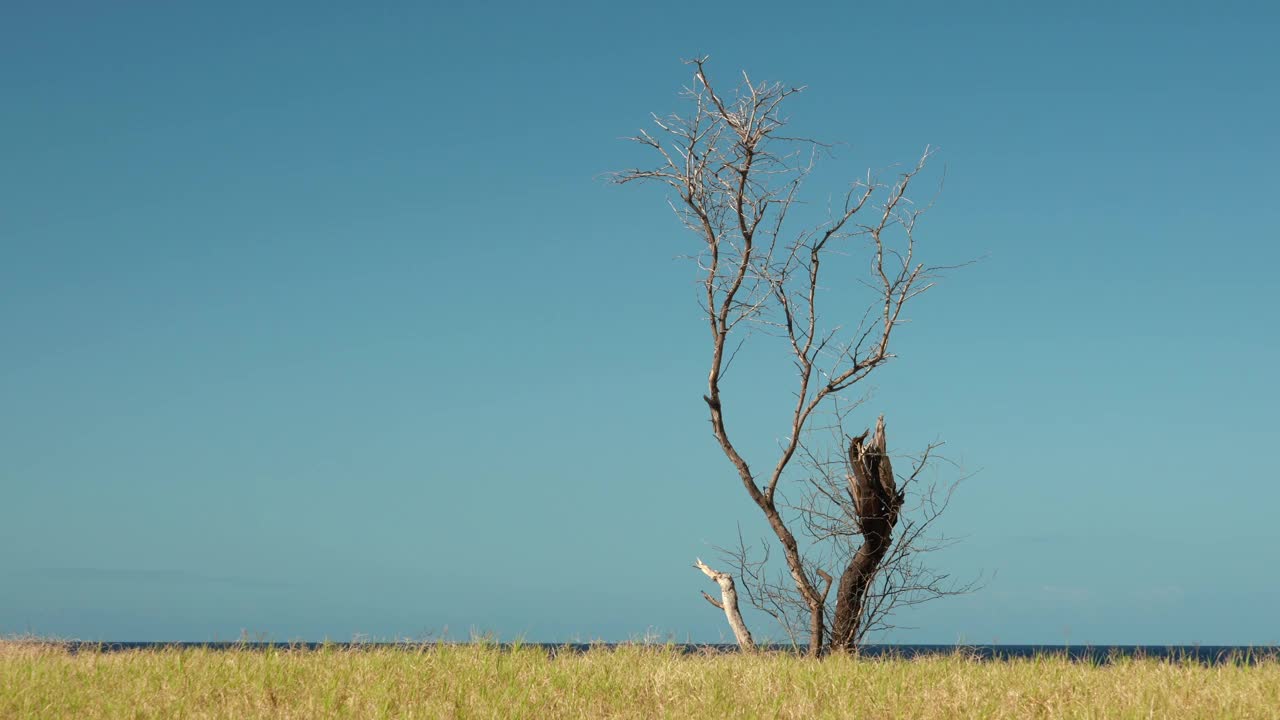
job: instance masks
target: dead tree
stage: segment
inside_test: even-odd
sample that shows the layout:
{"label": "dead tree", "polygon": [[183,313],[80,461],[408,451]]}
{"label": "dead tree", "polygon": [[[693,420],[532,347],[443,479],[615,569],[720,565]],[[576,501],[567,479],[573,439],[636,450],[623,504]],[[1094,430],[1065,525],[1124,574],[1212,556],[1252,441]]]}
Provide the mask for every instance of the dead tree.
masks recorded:
{"label": "dead tree", "polygon": [[[675,195],[670,204],[684,225],[699,237],[700,301],[709,326],[711,355],[705,396],[712,433],[780,547],[790,588],[774,600],[776,617],[791,610],[785,602],[801,608],[809,652],[817,656],[828,644],[849,648],[860,636],[872,589],[894,547],[892,537],[903,503],[887,452],[882,419],[868,442],[865,433],[848,444],[850,516],[843,518],[864,540],[841,569],[834,613],[827,605],[834,578],[798,540],[793,528],[814,514],[787,504],[779,486],[798,456],[813,456],[811,425],[838,399],[891,359],[890,340],[909,301],[931,288],[934,269],[915,260],[915,227],[924,209],[913,204],[906,193],[933,152],[927,147],[918,162],[887,183],[868,176],[850,184],[823,218],[797,231],[788,218],[803,213],[798,192],[827,145],[786,135],[782,103],[804,88],[772,83],[755,84],[746,76],[732,95],[718,93],[706,73],[706,57],[687,61],[695,70],[692,84],[682,92],[691,105],[689,113],[652,117],[657,130],[630,138],[657,154],[657,166],[615,173],[615,183],[642,181],[664,184]],[[794,406],[787,412],[786,434],[767,472],[757,474],[731,438],[726,423],[725,374],[749,332],[761,332],[780,339],[795,368]],[[870,305],[861,318],[824,318],[819,310],[827,296],[824,271],[835,261],[852,256],[863,259],[862,282],[871,289]],[[744,590],[756,606],[771,612],[762,598],[777,588],[744,576]],[[739,570],[750,576],[751,565],[744,554]]]}

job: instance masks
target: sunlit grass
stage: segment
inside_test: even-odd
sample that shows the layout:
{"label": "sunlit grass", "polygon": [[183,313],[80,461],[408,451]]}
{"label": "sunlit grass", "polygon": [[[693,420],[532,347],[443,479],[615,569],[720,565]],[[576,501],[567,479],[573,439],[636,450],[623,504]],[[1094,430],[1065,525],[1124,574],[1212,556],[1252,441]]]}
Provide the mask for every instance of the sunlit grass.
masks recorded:
{"label": "sunlit grass", "polygon": [[0,718],[657,718],[953,718],[957,717],[1280,718],[1280,661],[1204,666],[1192,662],[1122,659],[1102,666],[1055,657],[985,662],[959,656],[882,660],[831,657],[817,662],[782,653],[685,655],[671,648],[637,646],[555,654],[533,647],[504,650],[490,646],[427,645],[402,648],[292,650],[285,648],[254,650],[167,649],[103,653],[71,653],[58,645],[27,641],[0,641]]}

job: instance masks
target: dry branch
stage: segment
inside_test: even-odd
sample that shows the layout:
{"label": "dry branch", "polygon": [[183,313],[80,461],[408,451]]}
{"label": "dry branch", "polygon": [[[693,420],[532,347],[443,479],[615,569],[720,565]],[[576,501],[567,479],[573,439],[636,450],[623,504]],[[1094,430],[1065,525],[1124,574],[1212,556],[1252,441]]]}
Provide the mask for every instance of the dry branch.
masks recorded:
{"label": "dry branch", "polygon": [[745,649],[754,649],[754,641],[742,617],[739,607],[737,593],[732,575],[712,569],[698,558],[694,565],[720,586],[722,599],[718,602],[704,592],[703,596],[711,603],[725,612],[728,623],[733,631],[738,645]]}

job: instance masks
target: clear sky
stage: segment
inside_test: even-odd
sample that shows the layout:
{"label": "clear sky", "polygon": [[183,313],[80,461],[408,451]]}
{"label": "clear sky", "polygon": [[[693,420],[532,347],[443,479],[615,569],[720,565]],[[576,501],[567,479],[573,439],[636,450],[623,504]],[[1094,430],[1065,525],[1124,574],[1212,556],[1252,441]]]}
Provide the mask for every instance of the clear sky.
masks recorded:
{"label": "clear sky", "polygon": [[[991,577],[985,590],[904,616],[899,642],[1279,643],[1280,478],[1275,468],[1280,356],[1276,269],[1280,263],[1275,4],[985,4],[979,13],[948,3],[358,3],[6,3],[0,21],[0,632],[123,640],[169,639],[410,637],[487,631],[534,640],[624,639],[652,632],[714,642],[728,635],[721,616],[697,594],[711,587],[690,563],[737,536],[766,533],[709,433],[703,400],[708,344],[683,254],[694,251],[655,188],[610,187],[600,176],[645,159],[620,139],[680,105],[675,93],[691,76],[679,58],[705,53],[724,83],[738,72],[809,86],[789,112],[799,132],[845,144],[809,191],[819,200],[865,169],[913,159],[932,143],[947,183],[921,230],[922,252],[941,263],[983,257],[920,299],[861,421],[886,413],[896,451],[940,438],[970,472],[944,527],[968,540],[937,559],[945,571]],[[741,438],[749,459],[765,457],[785,426],[766,401],[742,401]],[[764,368],[746,365],[725,403],[775,380]]]}

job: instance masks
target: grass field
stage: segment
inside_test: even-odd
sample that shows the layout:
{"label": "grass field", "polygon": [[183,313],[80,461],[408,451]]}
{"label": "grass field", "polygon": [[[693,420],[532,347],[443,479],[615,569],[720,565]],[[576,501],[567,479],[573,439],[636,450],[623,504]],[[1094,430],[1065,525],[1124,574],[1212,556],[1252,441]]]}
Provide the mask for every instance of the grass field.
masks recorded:
{"label": "grass field", "polygon": [[1072,662],[1059,656],[987,663],[958,656],[905,660],[877,660],[834,657],[815,662],[785,654],[728,654],[684,655],[669,649],[642,646],[555,655],[536,648],[506,650],[482,646],[422,646],[410,649],[235,650],[177,649],[73,654],[54,644],[0,640],[0,718],[699,718],[1280,718],[1280,661],[1210,666],[1152,660],[1121,659],[1104,665]]}

